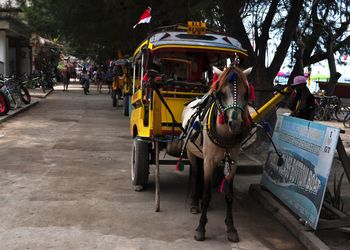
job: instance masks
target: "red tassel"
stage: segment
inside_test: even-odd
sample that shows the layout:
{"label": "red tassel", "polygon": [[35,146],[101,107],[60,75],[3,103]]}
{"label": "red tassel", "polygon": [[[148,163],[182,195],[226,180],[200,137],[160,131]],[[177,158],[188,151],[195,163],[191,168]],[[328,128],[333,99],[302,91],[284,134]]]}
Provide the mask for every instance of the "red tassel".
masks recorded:
{"label": "red tassel", "polygon": [[218,87],[218,83],[216,80],[215,82],[213,81],[211,86],[211,90],[214,91],[216,91]]}
{"label": "red tassel", "polygon": [[225,178],[224,178],[221,183],[220,188],[220,193],[223,193],[224,192],[225,184]]}
{"label": "red tassel", "polygon": [[249,97],[249,101],[252,102],[254,101],[256,97],[255,96],[255,92],[254,88],[252,84],[249,84],[249,92],[250,96]]}
{"label": "red tassel", "polygon": [[244,127],[250,127],[251,125],[251,118],[249,114],[245,116],[244,115],[243,122]]}
{"label": "red tassel", "polygon": [[222,125],[224,124],[225,120],[225,113],[223,112],[219,115],[218,120],[219,124]]}
{"label": "red tassel", "polygon": [[179,158],[177,163],[176,164],[176,171],[179,171],[179,164],[181,160],[181,158]]}

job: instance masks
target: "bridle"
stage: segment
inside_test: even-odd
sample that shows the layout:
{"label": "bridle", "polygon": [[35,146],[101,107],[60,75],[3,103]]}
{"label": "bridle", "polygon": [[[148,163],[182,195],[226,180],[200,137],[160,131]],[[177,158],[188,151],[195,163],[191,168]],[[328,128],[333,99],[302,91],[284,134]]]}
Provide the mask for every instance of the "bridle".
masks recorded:
{"label": "bridle", "polygon": [[[220,88],[212,93],[214,99],[210,106],[207,121],[207,132],[210,139],[213,142],[218,146],[224,148],[231,148],[239,142],[243,141],[245,135],[244,128],[240,134],[232,134],[229,136],[224,137],[219,135],[217,131],[216,124],[217,119],[219,119],[219,124],[222,125],[228,122],[226,111],[233,109],[232,118],[233,119],[237,120],[238,116],[238,110],[240,110],[243,117],[247,110],[249,91],[248,87],[248,92],[245,96],[245,102],[239,106],[237,97],[238,93],[238,84],[236,79],[236,75],[234,72],[230,72],[226,80],[232,85],[233,104],[226,106],[222,103],[221,96]],[[244,119],[242,119],[243,124],[245,123]]]}
{"label": "bridle", "polygon": [[246,99],[242,106],[237,103],[238,97],[237,99],[238,92],[237,87],[237,77],[235,73],[231,71],[227,77],[227,81],[231,84],[233,88],[232,93],[233,99],[233,103],[230,105],[226,106],[222,103],[221,98],[220,88],[216,91],[214,93],[215,100],[218,111],[219,111],[219,115],[223,118],[224,118],[223,122],[227,122],[227,117],[226,113],[227,111],[232,109],[234,110],[232,114],[232,119],[237,120],[238,116],[238,112],[236,111],[240,110],[242,114],[244,113],[248,104],[248,98],[245,98],[249,96],[249,87],[247,90],[248,92],[244,99]]}

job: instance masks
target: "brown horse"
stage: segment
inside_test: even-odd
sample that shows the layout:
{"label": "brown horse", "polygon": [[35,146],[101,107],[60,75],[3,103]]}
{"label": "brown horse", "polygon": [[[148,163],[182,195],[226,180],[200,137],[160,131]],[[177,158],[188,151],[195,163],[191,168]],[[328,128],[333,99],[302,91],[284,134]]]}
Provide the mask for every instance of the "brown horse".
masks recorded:
{"label": "brown horse", "polygon": [[[220,76],[217,82],[213,84],[212,88],[207,95],[213,96],[204,107],[198,108],[201,100],[194,101],[187,105],[183,112],[183,125],[190,123],[201,123],[202,132],[186,144],[187,156],[191,164],[192,194],[191,213],[199,213],[199,200],[202,199],[202,208],[200,220],[194,238],[199,241],[205,240],[205,226],[207,222],[207,211],[211,198],[211,186],[213,179],[214,171],[220,164],[224,166],[224,179],[223,184],[226,183],[225,199],[227,208],[225,223],[227,227],[227,234],[228,240],[235,242],[239,241],[232,214],[233,192],[233,179],[236,171],[241,142],[250,130],[250,118],[247,105],[249,96],[249,85],[243,71],[236,67],[228,67]],[[198,109],[202,109],[204,114],[199,115],[195,115]]]}

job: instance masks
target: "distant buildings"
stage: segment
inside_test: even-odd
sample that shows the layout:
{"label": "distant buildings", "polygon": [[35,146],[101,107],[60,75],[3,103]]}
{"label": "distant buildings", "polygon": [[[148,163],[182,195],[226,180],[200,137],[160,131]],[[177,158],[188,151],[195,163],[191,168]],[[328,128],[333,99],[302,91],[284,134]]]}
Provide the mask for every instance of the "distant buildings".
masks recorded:
{"label": "distant buildings", "polygon": [[31,72],[31,46],[30,41],[31,33],[27,25],[16,19],[10,16],[5,17],[0,17],[0,74],[6,75],[10,75],[14,73],[18,73]]}
{"label": "distant buildings", "polygon": [[32,73],[33,70],[42,70],[46,67],[57,66],[57,58],[59,58],[60,46],[49,40],[34,34],[31,28],[26,23],[22,22],[20,16],[22,13],[20,6],[15,0],[0,0],[0,74],[5,75],[11,75],[15,73],[19,74],[28,73]]}

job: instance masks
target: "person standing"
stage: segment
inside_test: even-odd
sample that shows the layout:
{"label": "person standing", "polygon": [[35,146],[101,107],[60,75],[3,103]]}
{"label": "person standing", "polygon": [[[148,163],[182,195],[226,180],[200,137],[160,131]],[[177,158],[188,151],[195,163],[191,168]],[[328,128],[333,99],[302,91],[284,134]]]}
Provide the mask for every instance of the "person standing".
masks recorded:
{"label": "person standing", "polygon": [[303,76],[296,76],[293,80],[293,84],[291,84],[292,91],[288,108],[292,110],[291,115],[290,113],[291,116],[312,121],[314,120],[315,108],[315,101],[314,97],[310,92],[307,86],[307,78]]}
{"label": "person standing", "polygon": [[108,95],[111,91],[111,87],[113,82],[113,75],[114,77],[113,71],[111,67],[109,67],[106,73],[105,78],[106,83],[108,86]]}
{"label": "person standing", "polygon": [[96,74],[96,78],[97,92],[101,93],[102,91],[102,86],[103,74],[101,69],[100,66],[97,70]]}
{"label": "person standing", "polygon": [[86,96],[89,92],[89,75],[85,67],[84,67],[82,71],[81,82],[84,92],[84,93]]}
{"label": "person standing", "polygon": [[68,86],[70,82],[70,78],[71,76],[70,71],[70,67],[68,62],[66,62],[63,72],[63,91],[68,91]]}

